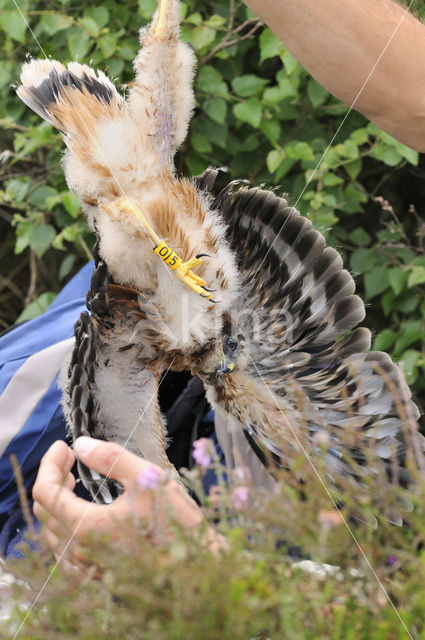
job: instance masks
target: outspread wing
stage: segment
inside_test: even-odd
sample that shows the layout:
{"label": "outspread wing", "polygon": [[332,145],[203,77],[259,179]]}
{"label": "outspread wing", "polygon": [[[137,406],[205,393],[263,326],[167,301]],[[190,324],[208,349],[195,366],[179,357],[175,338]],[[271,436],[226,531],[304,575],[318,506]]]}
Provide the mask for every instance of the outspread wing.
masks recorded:
{"label": "outspread wing", "polygon": [[[159,411],[157,394],[160,369],[152,356],[156,346],[152,350],[145,344],[148,354],[140,353],[144,342],[140,337],[143,333],[143,315],[134,302],[134,291],[111,283],[106,265],[96,252],[97,262],[92,278],[91,288],[87,295],[87,306],[91,313],[83,312],[75,325],[75,345],[69,362],[65,363],[61,376],[61,386],[63,390],[62,406],[72,440],[82,435],[86,435],[118,443],[164,468],[176,476],[176,471],[169,462],[165,452],[166,447],[164,429]],[[95,500],[102,503],[110,503],[118,494],[120,487],[108,478],[104,478],[77,460],[80,478]]]}
{"label": "outspread wing", "polygon": [[[360,467],[371,463],[368,454],[383,461],[389,472],[396,455],[398,479],[402,485],[409,480],[403,468],[408,445],[421,460],[425,441],[417,432],[418,409],[413,402],[403,375],[387,354],[369,351],[371,340],[369,329],[355,327],[363,320],[365,313],[363,302],[356,294],[353,278],[343,267],[341,257],[297,210],[272,193],[235,182],[227,186],[216,198],[213,207],[221,212],[228,226],[228,240],[237,257],[242,283],[239,305],[233,310],[232,321],[243,341],[246,358],[244,385],[248,379],[266,386],[278,403],[307,423],[311,448],[321,451],[320,436],[326,434],[328,441],[326,464],[331,475],[357,475]],[[283,453],[260,420],[242,424],[257,454],[272,453],[276,462]],[[210,174],[200,179],[211,183],[214,176]],[[229,392],[223,382],[222,396]],[[233,398],[235,408],[238,403],[237,393]],[[233,411],[224,402],[228,414]]]}

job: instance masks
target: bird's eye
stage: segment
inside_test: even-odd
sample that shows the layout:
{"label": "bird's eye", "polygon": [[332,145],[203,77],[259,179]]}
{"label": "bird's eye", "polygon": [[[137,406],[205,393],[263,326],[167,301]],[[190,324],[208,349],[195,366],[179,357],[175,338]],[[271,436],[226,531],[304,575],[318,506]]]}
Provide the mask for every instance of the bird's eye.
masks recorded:
{"label": "bird's eye", "polygon": [[228,350],[229,351],[233,351],[237,348],[238,344],[237,340],[229,336],[227,336],[225,340],[225,345]]}

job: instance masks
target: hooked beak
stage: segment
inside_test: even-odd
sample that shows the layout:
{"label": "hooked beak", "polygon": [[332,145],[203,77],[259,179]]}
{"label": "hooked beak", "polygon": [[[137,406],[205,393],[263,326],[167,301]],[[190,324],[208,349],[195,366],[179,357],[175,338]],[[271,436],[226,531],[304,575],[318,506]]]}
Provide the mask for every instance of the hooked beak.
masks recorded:
{"label": "hooked beak", "polygon": [[234,363],[231,363],[227,364],[225,360],[225,358],[223,358],[217,371],[218,374],[224,374],[232,372],[235,366]]}

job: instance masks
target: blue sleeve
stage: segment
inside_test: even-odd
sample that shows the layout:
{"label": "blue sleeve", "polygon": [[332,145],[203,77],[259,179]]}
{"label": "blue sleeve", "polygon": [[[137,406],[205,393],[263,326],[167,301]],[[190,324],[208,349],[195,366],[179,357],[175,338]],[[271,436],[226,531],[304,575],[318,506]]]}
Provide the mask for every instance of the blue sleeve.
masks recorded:
{"label": "blue sleeve", "polygon": [[[11,408],[10,395],[14,378],[30,357],[73,336],[74,325],[85,306],[86,293],[89,288],[94,263],[89,263],[67,284],[46,312],[40,316],[17,327],[0,338],[0,415],[3,421],[13,426],[15,415],[24,399],[30,392],[31,379],[27,381],[27,388],[21,387],[22,397],[13,397],[13,402],[16,409]],[[19,500],[9,457],[11,453],[15,454],[22,471],[26,488],[30,489],[34,481],[41,458],[53,441],[66,438],[66,428],[60,404],[61,395],[57,385],[57,377],[50,385],[46,383],[46,390],[25,421],[9,441],[3,437],[0,452],[0,515],[9,513]],[[40,367],[38,384],[43,377],[43,369]]]}

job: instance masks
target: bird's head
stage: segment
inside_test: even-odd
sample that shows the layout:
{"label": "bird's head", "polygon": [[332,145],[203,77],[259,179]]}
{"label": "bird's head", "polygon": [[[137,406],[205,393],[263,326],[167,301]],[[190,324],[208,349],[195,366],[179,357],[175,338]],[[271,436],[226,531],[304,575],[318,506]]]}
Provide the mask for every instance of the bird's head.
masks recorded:
{"label": "bird's head", "polygon": [[195,358],[193,372],[200,374],[203,378],[208,378],[218,384],[224,383],[228,376],[240,369],[244,361],[243,350],[243,338],[241,335],[225,330],[218,339],[214,341],[213,345],[210,344],[203,352],[198,355],[199,359]]}
{"label": "bird's head", "polygon": [[229,335],[224,335],[219,345],[220,353],[220,357],[218,366],[216,370],[216,374],[222,375],[230,373],[234,370],[239,353],[239,343],[236,337]]}

